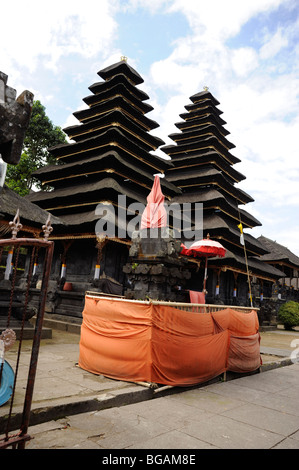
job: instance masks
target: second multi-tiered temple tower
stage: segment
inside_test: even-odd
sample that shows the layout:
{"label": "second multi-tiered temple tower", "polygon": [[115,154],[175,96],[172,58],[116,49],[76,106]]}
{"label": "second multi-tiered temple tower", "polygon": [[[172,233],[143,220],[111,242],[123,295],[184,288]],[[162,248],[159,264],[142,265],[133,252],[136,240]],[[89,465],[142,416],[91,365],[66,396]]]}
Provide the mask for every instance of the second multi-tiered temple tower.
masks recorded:
{"label": "second multi-tiered temple tower", "polygon": [[[174,125],[181,131],[168,136],[176,143],[162,147],[163,151],[170,156],[174,166],[166,170],[166,179],[182,191],[180,195],[174,196],[171,202],[184,203],[201,203],[203,210],[203,235],[219,241],[227,250],[225,258],[221,259],[214,259],[209,262],[208,300],[213,302],[216,296],[226,303],[230,304],[237,298],[245,303],[248,291],[248,270],[251,278],[257,277],[262,281],[269,281],[279,273],[267,268],[258,258],[266,252],[265,248],[252,236],[244,232],[246,255],[244,251],[244,246],[240,244],[240,231],[239,227],[241,223],[243,228],[252,228],[261,224],[257,219],[240,207],[254,200],[248,194],[235,185],[246,178],[233,167],[241,161],[230,152],[235,146],[227,138],[228,132],[225,127],[226,122],[220,117],[223,113],[218,107],[219,103],[209,91],[205,90],[190,97],[191,103],[185,106],[186,112],[180,115],[182,120]],[[196,278],[193,287],[200,286],[200,280]]]}

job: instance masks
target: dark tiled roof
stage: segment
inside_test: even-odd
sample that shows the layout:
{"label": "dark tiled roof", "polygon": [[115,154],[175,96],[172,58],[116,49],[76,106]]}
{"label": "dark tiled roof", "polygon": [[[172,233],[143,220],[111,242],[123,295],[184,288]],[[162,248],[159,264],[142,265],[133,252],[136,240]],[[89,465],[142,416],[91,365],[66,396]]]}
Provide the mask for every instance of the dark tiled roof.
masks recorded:
{"label": "dark tiled roof", "polygon": [[[11,189],[5,185],[2,190],[0,194],[0,209],[1,213],[6,219],[10,219],[12,220],[15,216],[18,209],[20,217],[22,223],[36,227],[45,224],[50,213],[31,202],[26,198],[21,196]],[[63,222],[57,217],[51,215],[51,225],[62,226]]]}
{"label": "dark tiled roof", "polygon": [[257,237],[262,245],[270,252],[262,256],[261,259],[264,261],[284,261],[294,265],[297,268],[299,268],[299,257],[293,253],[286,247],[264,236]]}

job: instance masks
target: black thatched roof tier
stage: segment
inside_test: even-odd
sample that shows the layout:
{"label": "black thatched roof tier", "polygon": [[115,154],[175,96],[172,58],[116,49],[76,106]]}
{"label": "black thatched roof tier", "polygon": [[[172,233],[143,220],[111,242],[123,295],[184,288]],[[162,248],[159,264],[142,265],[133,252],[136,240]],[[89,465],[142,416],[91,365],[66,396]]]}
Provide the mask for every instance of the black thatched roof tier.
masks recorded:
{"label": "black thatched roof tier", "polygon": [[148,100],[149,96],[143,91],[138,88],[130,82],[124,74],[117,74],[111,78],[107,81],[97,82],[88,87],[91,92],[96,95],[110,89],[115,86],[119,84],[124,84],[129,91],[136,96],[136,98],[142,101]]}
{"label": "black thatched roof tier", "polygon": [[204,91],[195,94],[189,97],[191,98],[189,98],[193,103],[204,102],[202,101],[207,101],[211,102],[212,105],[216,106],[220,105],[220,102],[207,90],[202,90]]}
{"label": "black thatched roof tier", "polygon": [[[238,252],[242,255],[243,247],[240,243],[240,232],[237,225],[233,224],[232,221],[222,215],[216,213],[203,217],[203,236],[206,237],[208,233],[211,239],[219,239],[222,244],[228,249],[232,250],[234,252]],[[244,237],[247,251],[249,255],[256,256],[266,255],[267,251],[263,245],[249,233],[244,233]]]}
{"label": "black thatched roof tier", "polygon": [[213,150],[218,152],[226,159],[229,164],[239,163],[240,159],[234,156],[229,152],[227,148],[223,146],[216,136],[210,136],[206,138],[201,138],[199,136],[198,140],[192,140],[192,142],[178,145],[168,145],[161,148],[165,153],[173,158],[177,155],[182,156],[183,153],[187,154],[192,152],[205,151],[205,152]]}
{"label": "black thatched roof tier", "polygon": [[[22,224],[35,227],[41,228],[46,222],[48,218],[49,213],[35,204],[31,202],[26,197],[22,197],[14,191],[5,185],[4,186],[0,194],[0,207],[1,215],[2,219],[11,220],[15,217],[17,210],[19,209],[20,218]],[[61,219],[51,215],[51,223],[53,227],[60,227],[64,225]]]}
{"label": "black thatched roof tier", "polygon": [[[277,280],[285,276],[283,272],[270,265],[268,265],[259,259],[254,257],[249,257],[247,261],[249,269],[252,275],[262,278],[266,280],[273,281]],[[244,257],[228,250],[224,258],[211,258],[208,265],[213,266],[226,267],[229,269],[235,269],[239,270],[245,274],[247,274],[247,269],[246,262]]]}
{"label": "black thatched roof tier", "polygon": [[212,136],[216,136],[223,146],[229,149],[235,148],[235,145],[228,141],[224,135],[218,130],[218,127],[213,124],[208,124],[208,125],[197,128],[190,130],[182,129],[182,133],[173,133],[168,136],[179,145],[189,143],[200,140],[201,138],[205,139],[207,137]]}
{"label": "black thatched roof tier", "polygon": [[59,211],[65,214],[74,210],[85,212],[89,206],[95,206],[102,201],[112,200],[117,203],[118,195],[125,195],[130,203],[137,202],[146,203],[146,198],[149,190],[145,189],[143,194],[135,191],[130,188],[130,180],[126,183],[120,184],[112,178],[104,178],[97,181],[83,185],[79,185],[63,188],[59,188],[53,191],[47,192],[41,191],[29,194],[27,197],[31,202],[35,203],[49,211],[55,213]]}
{"label": "black thatched roof tier", "polygon": [[203,209],[205,212],[213,210],[217,210],[234,219],[237,226],[240,222],[240,218],[244,227],[250,228],[261,225],[261,222],[259,221],[245,210],[239,208],[236,203],[232,203],[218,190],[212,187],[197,192],[185,193],[176,196],[172,198],[171,202],[181,204],[189,203],[192,204],[199,203],[203,204]]}
{"label": "black thatched roof tier", "polygon": [[286,247],[264,236],[257,237],[261,244],[270,252],[260,258],[264,261],[268,262],[288,264],[289,265],[296,269],[299,269],[299,257],[293,253]]}
{"label": "black thatched roof tier", "polygon": [[105,113],[107,113],[115,109],[119,109],[120,110],[139,125],[146,131],[150,131],[160,126],[157,122],[150,119],[141,112],[136,109],[132,104],[125,100],[121,96],[117,96],[105,101],[99,105],[96,105],[91,108],[87,108],[79,111],[74,112],[73,114],[81,123],[86,123],[97,118]]}
{"label": "black thatched roof tier", "polygon": [[190,173],[192,172],[201,166],[209,164],[214,166],[218,169],[222,171],[231,179],[235,182],[239,182],[247,178],[242,174],[236,170],[218,153],[214,151],[210,151],[203,153],[198,153],[176,156],[172,161],[174,165],[173,167],[168,169],[168,175],[174,175],[189,168]]}
{"label": "black thatched roof tier", "polygon": [[138,102],[138,106],[130,99],[126,99],[122,96],[112,96],[112,97],[92,106],[92,107],[80,110],[73,113],[74,117],[75,117],[81,122],[88,122],[93,119],[116,108],[122,109],[126,113],[130,115],[137,120],[137,122],[147,130],[154,129],[159,125],[145,116],[146,113],[151,111],[153,108],[146,103]]}
{"label": "black thatched roof tier", "polygon": [[189,112],[189,116],[199,111],[203,111],[207,114],[207,109],[212,109],[212,114],[217,115],[219,116],[223,114],[223,111],[222,111],[212,105],[208,99],[207,101],[197,102],[192,104],[184,105],[185,109]]}
{"label": "black thatched roof tier", "polygon": [[208,107],[207,112],[201,112],[199,111],[191,113],[183,113],[179,115],[183,120],[179,122],[175,123],[175,126],[181,129],[186,128],[190,128],[195,125],[200,125],[205,122],[212,123],[220,127],[221,125],[221,130],[225,135],[229,133],[223,126],[227,124],[225,120],[219,116],[212,113],[212,107]]}
{"label": "black thatched roof tier", "polygon": [[143,114],[146,114],[154,109],[150,104],[143,101],[138,98],[132,91],[127,88],[125,84],[118,84],[96,95],[83,98],[83,100],[92,110],[96,105],[97,107],[114,98],[120,96],[126,101]]}
{"label": "black thatched roof tier", "polygon": [[86,139],[87,138],[93,137],[113,126],[118,128],[132,135],[132,137],[140,141],[140,145],[148,150],[154,150],[165,143],[163,140],[150,134],[129,118],[120,110],[116,109],[93,120],[85,124],[71,126],[64,129],[69,138],[78,142]]}
{"label": "black thatched roof tier", "polygon": [[[148,190],[144,191],[144,195],[130,188],[130,183],[125,184],[121,184],[111,178],[106,178],[88,185],[83,189],[81,185],[67,189],[62,188],[53,192],[51,200],[46,198],[45,193],[41,192],[29,196],[34,200],[38,199],[39,206],[49,207],[50,212],[59,216],[59,219],[63,221],[65,225],[65,238],[74,233],[78,235],[88,232],[95,233],[95,223],[101,216],[106,215],[97,210],[99,204],[104,204],[116,216],[116,226],[124,228],[129,221],[133,219],[136,223],[136,204],[132,208],[131,204],[136,203],[141,203],[145,207],[147,202]],[[84,189],[88,191],[84,193]]]}
{"label": "black thatched roof tier", "polygon": [[194,129],[200,130],[204,126],[212,124],[216,126],[221,133],[225,136],[231,133],[222,126],[226,124],[226,122],[217,116],[210,114],[199,116],[193,119],[189,119],[186,121],[182,121],[175,123],[175,126],[182,131],[196,130]]}
{"label": "black thatched roof tier", "polygon": [[[91,231],[96,232],[96,223],[100,218],[101,214],[97,214],[95,210],[82,213],[78,216],[78,214],[71,214],[65,215],[61,217],[64,222],[70,227],[72,232],[82,233],[83,232],[89,232]],[[127,233],[127,225],[131,218],[119,217],[118,212],[113,210],[109,210],[109,205],[105,214],[105,220],[109,222],[114,225],[115,231],[115,236],[117,236],[119,228],[124,231],[123,235]],[[127,238],[122,236],[121,238]]]}
{"label": "black thatched roof tier", "polygon": [[94,137],[74,143],[62,144],[54,147],[50,149],[51,154],[58,159],[62,159],[67,162],[75,161],[74,159],[79,160],[83,158],[88,158],[97,154],[108,151],[107,144],[110,148],[120,148],[132,156],[133,159],[137,158],[148,164],[156,172],[164,172],[167,168],[172,167],[172,163],[170,161],[150,153],[140,147],[137,142],[132,140],[132,135],[125,131],[112,127]]}
{"label": "black thatched roof tier", "polygon": [[116,96],[121,96],[129,102],[131,103],[144,114],[153,110],[153,107],[147,103],[144,103],[136,94],[123,83],[119,83],[95,95],[90,95],[82,99],[88,106],[92,107],[110,99]]}
{"label": "black thatched roof tier", "polygon": [[143,78],[139,75],[139,73],[124,60],[123,60],[119,62],[111,65],[105,68],[100,70],[98,73],[99,76],[105,80],[109,80],[110,79],[114,76],[118,74],[124,74],[135,86],[144,82]]}
{"label": "black thatched roof tier", "polygon": [[[112,150],[107,152],[96,155],[90,158],[86,158],[77,162],[73,162],[59,165],[52,165],[38,169],[33,174],[44,184],[48,184],[54,187],[66,187],[66,182],[70,185],[76,185],[81,183],[83,178],[85,183],[89,182],[100,177],[107,176],[108,173],[111,178],[112,173],[120,181],[126,179],[130,179],[132,183],[145,187],[151,190],[155,178],[149,170],[150,168],[140,160],[136,161],[136,165],[132,163],[132,157],[123,151],[114,151]],[[161,185],[165,196],[168,197],[182,193],[179,189],[164,178],[161,178]]]}
{"label": "black thatched roof tier", "polygon": [[196,188],[200,190],[207,186],[214,185],[220,188],[241,203],[245,204],[254,201],[246,192],[236,187],[225,177],[223,173],[219,171],[211,165],[207,165],[202,168],[190,172],[186,171],[173,175],[169,172],[167,174],[167,180],[179,187],[185,192],[194,192]]}
{"label": "black thatched roof tier", "polygon": [[[187,121],[195,119],[201,118],[206,115],[213,115],[219,122],[223,122],[223,125],[227,123],[219,116],[223,113],[222,112],[208,103],[204,106],[199,108],[199,106],[194,109],[190,110],[189,112],[185,112],[178,115],[185,121]],[[189,105],[192,106],[196,106],[194,105]]]}

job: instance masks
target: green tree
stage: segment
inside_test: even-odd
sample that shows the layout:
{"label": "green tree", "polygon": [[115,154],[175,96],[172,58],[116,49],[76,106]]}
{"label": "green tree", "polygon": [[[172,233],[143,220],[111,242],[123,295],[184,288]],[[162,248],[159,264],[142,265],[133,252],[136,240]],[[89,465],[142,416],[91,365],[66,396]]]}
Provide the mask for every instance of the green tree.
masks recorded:
{"label": "green tree", "polygon": [[299,303],[294,301],[289,301],[287,302],[281,306],[278,312],[278,321],[281,322],[286,330],[292,330],[295,326],[299,326]]}
{"label": "green tree", "polygon": [[29,193],[33,185],[40,188],[41,186],[38,180],[32,176],[32,173],[40,167],[50,164],[58,164],[57,160],[51,156],[48,149],[58,144],[67,143],[66,136],[60,127],[54,125],[46,114],[45,107],[37,99],[33,104],[30,122],[24,138],[23,150],[20,161],[18,165],[8,165],[7,169],[6,184],[22,196]]}

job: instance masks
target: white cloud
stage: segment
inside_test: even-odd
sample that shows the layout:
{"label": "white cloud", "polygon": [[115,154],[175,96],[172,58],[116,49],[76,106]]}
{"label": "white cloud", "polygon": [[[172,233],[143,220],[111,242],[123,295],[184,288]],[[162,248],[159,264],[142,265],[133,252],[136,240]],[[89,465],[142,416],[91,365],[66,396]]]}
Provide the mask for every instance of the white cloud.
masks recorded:
{"label": "white cloud", "polygon": [[207,2],[204,0],[175,0],[170,8],[170,11],[179,11],[186,15],[191,27],[195,34],[199,34],[203,36],[205,40],[209,38],[216,38],[222,41],[237,34],[245,23],[256,14],[271,10],[281,4],[285,0],[251,0],[247,2],[236,0],[211,0]]}
{"label": "white cloud", "polygon": [[245,77],[252,71],[257,68],[258,64],[259,64],[258,59],[258,55],[256,51],[252,48],[248,47],[242,47],[232,52],[232,59],[231,57],[233,71],[234,71],[236,75],[241,77]]}
{"label": "white cloud", "polygon": [[[209,0],[99,0],[50,1],[30,0],[23,2],[13,0],[2,5],[0,39],[2,45],[0,69],[9,75],[9,85],[21,90],[29,88],[42,103],[51,105],[54,115],[60,107],[71,114],[54,123],[64,127],[79,123],[72,115],[74,110],[84,108],[82,98],[88,94],[88,87],[94,80],[99,69],[118,61],[123,53],[115,40],[119,32],[117,21],[125,21],[126,17],[121,15],[127,12],[138,21],[139,12],[152,14],[154,35],[156,14],[182,14],[190,27],[185,35],[178,29],[175,41],[166,45],[172,50],[166,57],[157,49],[157,61],[142,66],[148,69],[142,89],[150,95],[149,103],[155,108],[148,117],[157,121],[160,127],[152,132],[169,144],[168,134],[179,131],[173,124],[181,120],[179,115],[184,112],[190,96],[208,86],[211,92],[219,101],[226,127],[232,133],[227,138],[237,146],[231,152],[242,160],[235,168],[247,177],[239,186],[255,198],[255,202],[246,209],[264,223],[259,232],[274,239],[273,232],[278,242],[285,243],[287,232],[284,228],[299,209],[297,185],[299,170],[298,163],[299,145],[298,141],[299,75],[298,19],[289,17],[285,24],[283,16],[274,23],[268,23],[271,13],[280,7],[287,9],[297,3],[287,0]],[[139,62],[131,47],[128,63],[139,72]],[[294,223],[295,236],[288,235],[293,248],[299,237],[298,225]],[[254,19],[258,20],[259,28],[251,31],[255,24]],[[286,214],[284,204],[294,209]],[[11,22],[11,11],[18,12]]]}
{"label": "white cloud", "polygon": [[[54,70],[60,57],[73,53],[80,54],[90,58],[100,51],[104,53],[116,33],[117,25],[112,14],[116,1],[101,0],[101,2],[95,2],[91,0],[85,0],[84,5],[80,0],[75,0],[71,2],[54,0],[50,2],[42,2],[38,0],[30,0],[23,2],[12,0],[3,4],[1,10],[1,20],[0,39],[2,47],[2,61],[1,68],[18,70],[23,65],[31,71],[36,70],[39,58],[43,56],[46,66]],[[18,13],[12,18],[13,11]]]}
{"label": "white cloud", "polygon": [[283,35],[282,32],[281,28],[279,28],[276,33],[272,36],[269,37],[267,42],[261,47],[260,51],[260,55],[261,59],[268,59],[273,57],[283,48],[287,47],[288,43],[288,38]]}
{"label": "white cloud", "polygon": [[[151,77],[153,87],[161,87],[167,97],[167,102],[163,107],[163,116],[159,121],[164,131],[174,132],[178,129],[170,129],[170,124],[181,120],[179,114],[185,112],[184,106],[190,104],[189,97],[193,94],[201,91],[204,85],[208,85],[211,92],[221,102],[219,107],[223,112],[222,118],[227,122],[226,128],[232,133],[227,138],[237,146],[231,152],[242,160],[235,168],[246,176],[246,180],[239,183],[239,187],[250,194],[256,201],[244,207],[262,222],[263,226],[254,230],[253,235],[257,236],[261,234],[274,238],[280,243],[288,245],[295,253],[299,254],[298,227],[292,220],[299,212],[299,194],[298,190],[299,170],[299,143],[297,138],[299,125],[298,111],[299,107],[298,48],[289,49],[290,44],[294,41],[296,19],[283,29],[278,25],[274,33],[269,34],[270,29],[266,26],[258,42],[263,45],[259,48],[254,49],[249,37],[242,47],[229,46],[226,41],[240,32],[243,25],[260,13],[268,13],[286,2],[277,0],[241,2],[237,1],[218,2],[214,0],[209,2],[181,0],[175,0],[169,10],[181,11],[187,18],[191,27],[188,36],[179,38],[173,45],[173,51],[168,57],[151,65]],[[285,230],[286,225],[294,226],[294,235],[291,230]],[[284,50],[284,55],[279,55],[279,60],[275,61],[277,55]],[[286,213],[286,207],[293,208]]]}

